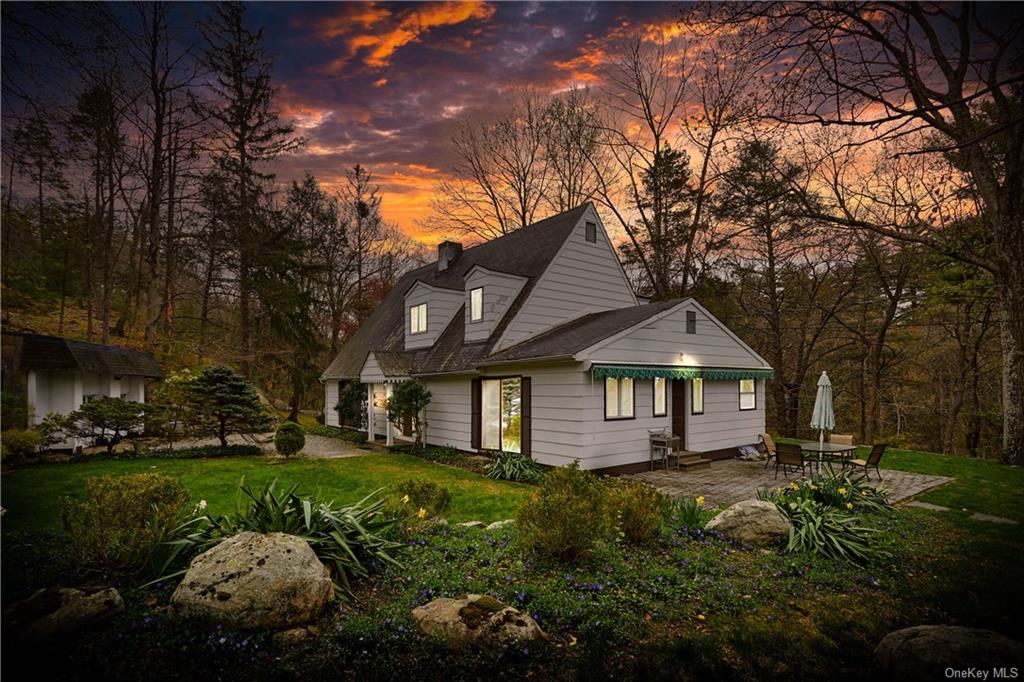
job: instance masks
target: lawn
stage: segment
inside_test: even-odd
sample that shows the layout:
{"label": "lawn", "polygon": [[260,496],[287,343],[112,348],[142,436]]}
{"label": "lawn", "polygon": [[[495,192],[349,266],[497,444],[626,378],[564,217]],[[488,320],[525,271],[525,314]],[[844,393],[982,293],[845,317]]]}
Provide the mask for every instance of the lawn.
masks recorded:
{"label": "lawn", "polygon": [[526,485],[488,479],[461,469],[434,464],[412,456],[396,454],[368,454],[363,456],[339,459],[297,459],[292,461],[251,457],[212,459],[179,459],[99,460],[85,463],[41,465],[4,473],[0,501],[5,510],[4,531],[53,531],[59,528],[60,499],[65,496],[78,496],[84,492],[84,481],[88,476],[145,472],[163,473],[178,478],[191,492],[193,501],[206,500],[211,514],[234,511],[240,481],[257,487],[277,478],[280,485],[299,484],[301,492],[341,503],[352,502],[377,489],[408,478],[425,478],[444,485],[452,491],[453,503],[446,517],[453,522],[476,520],[488,522],[514,517],[516,509],[532,488]]}

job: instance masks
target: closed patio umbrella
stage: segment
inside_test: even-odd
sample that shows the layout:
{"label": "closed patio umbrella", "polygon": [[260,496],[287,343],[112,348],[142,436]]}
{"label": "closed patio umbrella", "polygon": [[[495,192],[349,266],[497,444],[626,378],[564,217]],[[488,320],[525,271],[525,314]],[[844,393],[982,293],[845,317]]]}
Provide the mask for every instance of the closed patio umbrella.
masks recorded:
{"label": "closed patio umbrella", "polygon": [[811,428],[819,429],[819,445],[823,444],[824,431],[833,429],[835,425],[832,395],[832,386],[827,373],[823,371],[817,383],[817,392],[810,424]]}

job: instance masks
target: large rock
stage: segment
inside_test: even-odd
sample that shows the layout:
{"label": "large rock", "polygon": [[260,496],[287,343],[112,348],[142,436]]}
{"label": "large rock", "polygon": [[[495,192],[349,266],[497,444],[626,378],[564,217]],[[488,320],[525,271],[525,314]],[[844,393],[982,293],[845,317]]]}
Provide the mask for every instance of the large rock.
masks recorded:
{"label": "large rock", "polygon": [[788,537],[792,524],[776,505],[770,502],[758,500],[745,500],[734,504],[714,517],[705,527],[705,531],[716,531],[728,538],[749,544],[764,545],[772,544]]}
{"label": "large rock", "polygon": [[471,644],[507,646],[518,641],[530,641],[547,638],[533,618],[486,595],[470,594],[460,598],[439,598],[414,609],[412,614],[422,632],[442,638],[452,645],[457,646]]}
{"label": "large rock", "polygon": [[12,606],[5,614],[5,623],[15,631],[39,639],[65,634],[88,627],[93,628],[109,620],[117,614],[124,611],[124,601],[115,588],[107,588],[89,592],[77,589],[56,587],[40,589],[27,599]]}
{"label": "large rock", "polygon": [[950,677],[949,670],[958,671],[976,670],[988,672],[988,679],[992,679],[994,669],[1017,667],[1019,671],[1024,663],[1024,645],[989,630],[943,625],[922,625],[891,632],[883,638],[874,653],[877,659],[891,680],[940,680]]}
{"label": "large rock", "polygon": [[176,615],[199,619],[241,629],[286,629],[308,622],[318,616],[333,590],[328,569],[319,560],[306,541],[296,536],[280,533],[259,534],[254,532],[244,532],[222,542],[193,559],[181,583],[172,595],[171,604]]}

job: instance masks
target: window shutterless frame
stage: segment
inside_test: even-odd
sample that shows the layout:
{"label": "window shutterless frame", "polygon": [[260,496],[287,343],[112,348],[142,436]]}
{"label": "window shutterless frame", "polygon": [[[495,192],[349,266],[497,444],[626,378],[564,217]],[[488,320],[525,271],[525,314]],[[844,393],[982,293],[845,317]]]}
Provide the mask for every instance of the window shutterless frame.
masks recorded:
{"label": "window shutterless frame", "polygon": [[[654,377],[652,380],[652,416],[657,417],[662,417],[667,416],[668,410],[667,387],[667,379],[660,377]],[[658,387],[660,380],[661,388],[660,392],[662,400],[661,405],[662,407],[660,413],[658,410],[658,396],[659,392]]]}
{"label": "window shutterless frame", "polygon": [[[704,414],[704,402],[703,379],[698,378],[690,380],[690,406],[692,415],[700,415]],[[698,401],[700,409],[696,409]],[[699,401],[695,399],[699,394]]]}
{"label": "window shutterless frame", "polygon": [[[602,383],[603,387],[603,401],[604,421],[635,420],[636,406],[636,379],[631,379],[632,397],[632,414],[628,416],[608,416],[607,407],[607,402],[608,380],[610,377],[604,379]],[[619,383],[619,389],[621,392],[621,383],[624,378],[610,378]],[[621,406],[621,397],[618,402]]]}
{"label": "window shutterless frame", "polygon": [[[739,411],[749,411],[757,409],[756,386],[756,379],[741,379],[737,381],[739,397]],[[751,396],[752,400],[751,405],[745,408],[743,404],[744,396]],[[750,391],[744,391],[743,387],[744,383],[749,381],[752,388]]]}
{"label": "window shutterless frame", "polygon": [[477,287],[470,290],[470,322],[478,322],[483,320],[483,287]]}
{"label": "window shutterless frame", "polygon": [[[427,326],[427,303],[424,303],[409,307],[409,323],[410,335],[416,335],[426,333],[428,329]],[[413,329],[413,320],[420,316],[418,311],[422,309],[422,318],[418,321],[422,326],[418,331]]]}

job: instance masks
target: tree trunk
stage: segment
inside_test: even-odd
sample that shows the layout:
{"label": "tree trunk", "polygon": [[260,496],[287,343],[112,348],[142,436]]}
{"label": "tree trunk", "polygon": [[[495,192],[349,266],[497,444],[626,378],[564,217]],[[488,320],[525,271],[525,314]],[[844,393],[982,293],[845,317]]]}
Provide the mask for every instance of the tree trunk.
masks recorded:
{"label": "tree trunk", "polygon": [[1004,278],[999,289],[999,299],[1001,310],[1001,332],[1003,367],[1003,444],[1002,461],[1007,464],[1019,465],[1024,464],[1024,274],[1019,271]]}

